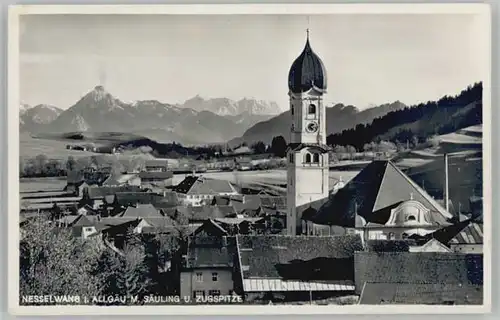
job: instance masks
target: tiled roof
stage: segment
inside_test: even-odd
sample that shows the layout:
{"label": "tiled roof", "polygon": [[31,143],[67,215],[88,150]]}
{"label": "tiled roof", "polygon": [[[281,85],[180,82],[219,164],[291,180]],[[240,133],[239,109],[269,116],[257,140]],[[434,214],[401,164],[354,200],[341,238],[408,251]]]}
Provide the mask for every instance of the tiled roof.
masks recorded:
{"label": "tiled roof", "polygon": [[124,184],[120,182],[119,181],[117,176],[113,174],[111,174],[102,184],[102,186],[118,186]]}
{"label": "tiled roof", "polygon": [[402,202],[412,198],[420,203],[430,210],[430,214],[434,224],[442,226],[450,225],[448,221],[452,216],[421,188],[409,178],[390,161],[377,160],[372,162],[335,194],[331,195],[329,200],[321,207],[317,215],[311,220],[318,224],[329,224],[350,227],[354,227],[356,213],[361,216],[368,222],[384,224],[388,221],[391,209],[395,208]]}
{"label": "tiled roof", "polygon": [[167,197],[163,197],[163,196],[155,193],[149,192],[118,192],[115,199],[116,203],[122,206],[127,206],[141,204],[152,204],[157,207],[175,206],[178,202],[174,201],[172,196]]}
{"label": "tiled roof", "polygon": [[206,195],[215,195],[223,193],[232,193],[236,191],[230,182],[223,180],[211,179],[194,176],[188,176],[180,183],[175,187],[175,191],[180,193],[197,195],[195,194]]}
{"label": "tiled roof", "polygon": [[[226,241],[226,244],[218,241],[213,242],[211,236],[207,243],[211,243],[211,245],[205,245],[201,246],[193,243],[189,248],[187,254],[187,263],[186,267],[191,268],[212,267],[233,267],[237,257],[237,252],[234,237],[225,237]],[[198,241],[203,242],[201,237],[196,239]]]}
{"label": "tiled roof", "polygon": [[463,229],[454,237],[449,241],[449,244],[483,244],[483,224],[475,223],[471,223]]}
{"label": "tiled roof", "polygon": [[482,285],[483,281],[483,256],[478,254],[460,254],[450,253],[420,252],[416,253],[410,252],[355,252],[355,277],[357,290],[361,290],[362,285],[367,282],[410,283],[416,284],[423,283],[470,284]]}
{"label": "tiled roof", "polygon": [[114,195],[121,192],[139,192],[140,188],[137,186],[118,186],[114,187],[89,187],[88,190],[88,194],[91,200],[92,199],[102,199],[106,196],[110,195]]}
{"label": "tiled roof", "polygon": [[409,252],[409,247],[416,245],[415,241],[411,240],[367,240],[366,245],[367,251],[374,252]]}
{"label": "tiled roof", "polygon": [[231,200],[229,196],[215,196],[212,201],[212,205],[218,205],[216,206],[226,205],[226,206],[230,204],[231,202]]}
{"label": "tiled roof", "polygon": [[177,211],[182,214],[186,217],[191,221],[196,221],[212,219],[223,218],[227,217],[229,215],[234,215],[235,213],[233,208],[229,206],[225,207],[207,206],[194,207],[190,207],[178,206]]}
{"label": "tiled roof", "polygon": [[122,234],[122,235],[128,232],[130,228],[135,228],[141,223],[142,219],[138,218],[134,219],[131,219],[122,223],[101,228],[102,232],[103,233],[109,235],[117,235]]}
{"label": "tiled roof", "polygon": [[150,172],[144,171],[139,173],[139,177],[142,179],[161,179],[166,180],[172,178],[173,178],[173,173],[174,172],[170,171]]}
{"label": "tiled roof", "polygon": [[139,204],[135,207],[129,206],[126,210],[126,211],[121,214],[120,217],[132,217],[136,218],[157,217],[163,217],[163,214],[151,204]]}
{"label": "tiled roof", "polygon": [[331,150],[331,149],[328,145],[324,144],[319,144],[297,143],[289,143],[288,146],[287,150],[298,151],[305,148],[314,148],[319,149],[323,152],[327,152]]}
{"label": "tiled roof", "polygon": [[443,304],[466,305],[477,305],[483,304],[483,285],[453,284],[438,283],[428,284],[402,283],[373,283],[367,282],[363,287],[360,299],[359,304],[371,305],[386,304],[409,304],[432,305]]}
{"label": "tiled roof", "polygon": [[318,237],[313,236],[303,237],[277,236],[237,236],[244,278],[276,278],[310,280],[353,280],[353,256],[355,251],[362,250],[361,238],[357,235],[350,236]]}
{"label": "tiled roof", "polygon": [[483,244],[483,226],[481,223],[477,223],[472,219],[468,219],[440,229],[432,233],[425,236],[425,239],[428,240],[432,238],[436,239],[442,243],[446,245],[452,244]]}

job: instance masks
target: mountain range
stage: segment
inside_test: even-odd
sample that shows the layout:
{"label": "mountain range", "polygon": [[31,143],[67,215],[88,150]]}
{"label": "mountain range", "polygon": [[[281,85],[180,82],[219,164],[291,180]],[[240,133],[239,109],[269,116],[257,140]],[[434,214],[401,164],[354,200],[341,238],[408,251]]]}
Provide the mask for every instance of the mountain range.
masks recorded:
{"label": "mountain range", "polygon": [[[350,105],[345,105],[340,103],[326,108],[327,130],[327,135],[340,132],[344,130],[352,128],[359,124],[371,123],[374,119],[385,115],[390,112],[402,109],[408,106],[398,100],[391,103],[383,104],[379,106],[361,110],[354,106]],[[238,145],[244,142],[248,144],[252,144],[259,141],[269,144],[275,136],[282,136],[288,139],[290,131],[290,112],[287,111],[266,121],[259,122],[245,131],[242,137],[231,140],[229,145]]]}
{"label": "mountain range", "polygon": [[40,104],[33,107],[29,105],[25,104],[21,104],[20,109],[19,119],[20,123],[20,130],[23,131],[29,130],[36,131],[42,130],[46,125],[54,121],[63,111],[63,110],[53,106],[49,105]]}
{"label": "mountain range", "polygon": [[116,98],[101,86],[97,86],[65,111],[55,107],[42,105],[31,108],[25,105],[20,106],[20,130],[35,133],[101,132],[124,132],[137,133],[159,142],[179,142],[185,144],[219,143],[242,135],[246,129],[261,121],[271,118],[279,109],[276,103],[245,99],[236,102],[226,98],[210,99],[206,100],[198,96],[188,100],[182,105],[174,105],[152,100],[137,101],[133,103],[126,103]]}

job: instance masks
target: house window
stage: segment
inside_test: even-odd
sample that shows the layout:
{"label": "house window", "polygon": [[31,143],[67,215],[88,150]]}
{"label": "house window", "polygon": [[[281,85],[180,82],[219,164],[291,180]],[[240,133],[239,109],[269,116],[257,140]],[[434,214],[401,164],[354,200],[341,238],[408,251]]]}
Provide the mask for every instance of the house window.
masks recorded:
{"label": "house window", "polygon": [[196,273],[196,281],[199,282],[203,282],[203,275],[200,271],[200,273]]}
{"label": "house window", "polygon": [[306,153],[304,158],[304,162],[307,163],[311,163],[311,154],[307,153]]}
{"label": "house window", "polygon": [[395,238],[395,234],[392,232],[391,231],[388,235],[388,239],[390,240],[394,240]]}
{"label": "house window", "polygon": [[319,155],[318,153],[314,153],[313,156],[313,163],[319,163]]}
{"label": "house window", "polygon": [[294,154],[292,153],[290,154],[289,155],[289,163],[294,163]]}
{"label": "house window", "polygon": [[310,104],[308,107],[308,113],[309,115],[313,115],[316,114],[316,106],[314,104]]}
{"label": "house window", "polygon": [[196,290],[195,292],[194,290],[194,295],[195,299],[197,297],[201,297],[205,296],[205,291],[203,290]]}
{"label": "house window", "polygon": [[295,107],[291,106],[291,115],[294,115],[294,108]]}
{"label": "house window", "polygon": [[209,290],[209,296],[220,296],[221,292],[220,294],[220,290]]}
{"label": "house window", "polygon": [[216,272],[212,273],[212,281],[218,281],[218,273],[214,273]]}

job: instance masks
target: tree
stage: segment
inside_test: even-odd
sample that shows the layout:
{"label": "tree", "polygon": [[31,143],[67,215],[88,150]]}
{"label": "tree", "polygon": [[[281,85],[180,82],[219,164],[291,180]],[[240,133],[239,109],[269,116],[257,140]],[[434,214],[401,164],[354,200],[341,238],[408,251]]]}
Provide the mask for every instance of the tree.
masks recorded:
{"label": "tree", "polygon": [[287,144],[285,138],[282,136],[277,136],[272,139],[271,146],[271,151],[275,156],[280,157],[284,157],[286,154]]}
{"label": "tree", "polygon": [[[126,236],[127,240],[122,250],[118,249],[108,242],[108,248],[104,251],[99,260],[99,266],[106,276],[104,290],[106,295],[115,295],[131,297],[137,296],[140,298],[145,294],[150,284],[150,278],[148,277],[146,261],[146,253],[145,248],[135,234],[129,230]],[[126,301],[129,304],[133,303],[132,299]]]}
{"label": "tree", "polygon": [[427,145],[432,148],[434,148],[438,147],[440,143],[439,139],[435,134],[427,139]]}
{"label": "tree", "polygon": [[419,139],[418,136],[414,135],[412,138],[412,145],[415,149],[417,147],[419,143]]}
{"label": "tree", "polygon": [[50,212],[50,220],[54,222],[58,221],[59,220],[63,217],[63,214],[61,209],[55,202]]}
{"label": "tree", "polygon": [[47,156],[43,154],[40,154],[35,157],[35,170],[37,174],[38,175],[42,175],[45,173],[46,169],[45,167],[48,160]]}
{"label": "tree", "polygon": [[251,147],[252,150],[257,154],[262,154],[266,152],[266,145],[261,141],[254,143]]}
{"label": "tree", "polygon": [[66,162],[66,171],[68,172],[72,171],[76,169],[76,163],[75,159],[71,156],[68,156],[68,158]]}
{"label": "tree", "polygon": [[340,145],[336,145],[333,147],[333,151],[337,154],[341,154],[346,153],[346,147]]}
{"label": "tree", "polygon": [[101,248],[95,241],[87,241],[83,242],[79,239],[72,237],[70,230],[59,228],[49,221],[41,217],[34,217],[23,226],[20,244],[20,295],[65,295],[94,296],[102,294],[103,272],[96,272],[98,259],[101,254]]}
{"label": "tree", "polygon": [[348,150],[346,150],[349,154],[351,158],[352,159],[353,159],[356,152],[356,148],[353,146],[349,145],[345,148]]}

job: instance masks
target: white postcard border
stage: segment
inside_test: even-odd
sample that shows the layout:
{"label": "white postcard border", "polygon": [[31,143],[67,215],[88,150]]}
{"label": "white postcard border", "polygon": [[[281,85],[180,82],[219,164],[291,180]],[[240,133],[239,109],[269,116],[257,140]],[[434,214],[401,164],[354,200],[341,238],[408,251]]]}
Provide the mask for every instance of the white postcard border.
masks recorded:
{"label": "white postcard border", "polygon": [[[489,5],[476,3],[446,4],[432,4],[240,4],[196,5],[13,5],[9,7],[8,20],[8,149],[8,270],[8,304],[10,313],[16,315],[166,315],[263,315],[286,314],[448,314],[470,314],[491,312],[491,303],[492,193],[491,159],[492,155],[491,134],[491,14]],[[477,37],[484,37],[484,47],[477,51],[484,57],[484,65],[478,67],[482,68],[484,76],[483,81],[483,178],[484,242],[484,300],[482,306],[433,306],[411,305],[388,305],[370,306],[362,305],[340,306],[307,306],[275,305],[271,306],[249,305],[222,306],[218,305],[180,306],[129,306],[107,307],[85,306],[19,306],[19,247],[15,244],[19,242],[19,178],[18,174],[19,158],[19,16],[25,14],[175,14],[179,15],[210,14],[382,14],[477,14],[484,17],[484,32]]]}

